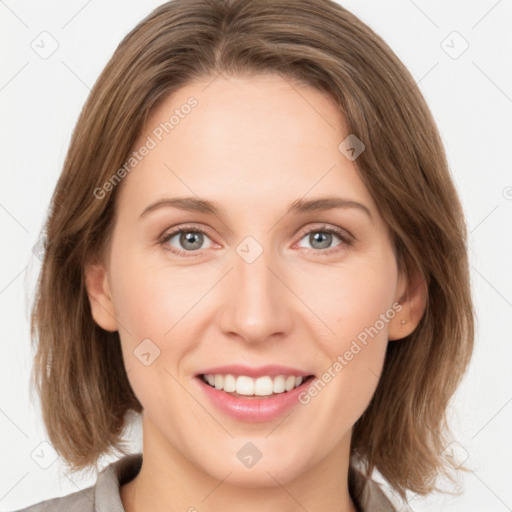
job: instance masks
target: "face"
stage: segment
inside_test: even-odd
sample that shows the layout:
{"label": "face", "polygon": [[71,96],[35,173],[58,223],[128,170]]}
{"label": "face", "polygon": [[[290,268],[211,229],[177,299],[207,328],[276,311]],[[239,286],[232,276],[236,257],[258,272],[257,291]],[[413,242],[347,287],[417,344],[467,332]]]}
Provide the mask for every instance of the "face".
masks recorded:
{"label": "face", "polygon": [[[205,473],[221,481],[231,471],[231,482],[253,486],[268,480],[268,472],[284,483],[315,467],[331,453],[347,453],[353,425],[366,409],[379,381],[388,341],[401,317],[393,304],[402,298],[407,286],[399,274],[388,231],[355,166],[337,147],[349,135],[343,117],[325,94],[305,86],[293,85],[278,76],[264,75],[247,78],[218,78],[206,87],[208,81],[188,85],[166,99],[151,116],[133,149],[149,148],[118,186],[117,218],[97,300],[92,301],[95,320],[106,329],[119,331],[128,379],[144,410],[144,435],[162,453],[183,458]],[[265,365],[282,365],[286,369],[267,369],[263,375],[275,376],[288,370],[291,375],[316,376],[303,382],[293,401],[272,410],[272,400],[281,400],[285,392],[268,399],[234,397],[203,382],[197,374],[224,365],[242,365],[256,370]],[[299,200],[307,202],[327,198],[337,199],[343,205],[330,208],[291,208]],[[214,214],[207,207],[167,201],[178,197],[211,202],[218,209]],[[262,457],[252,468],[240,461],[247,453]],[[234,378],[248,373],[235,368],[221,374],[234,373]],[[248,404],[245,412],[233,412],[241,402]],[[165,124],[177,109],[172,128]],[[265,407],[255,404],[264,399]]]}

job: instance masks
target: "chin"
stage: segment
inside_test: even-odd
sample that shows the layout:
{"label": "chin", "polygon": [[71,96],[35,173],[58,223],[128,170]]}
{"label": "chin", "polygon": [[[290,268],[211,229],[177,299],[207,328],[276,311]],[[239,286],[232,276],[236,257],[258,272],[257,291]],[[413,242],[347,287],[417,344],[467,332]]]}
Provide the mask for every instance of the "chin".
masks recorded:
{"label": "chin", "polygon": [[[284,485],[288,482],[298,477],[303,469],[296,461],[290,458],[283,457],[275,453],[269,454],[266,458],[264,452],[261,458],[251,466],[246,467],[236,456],[230,460],[226,459],[220,465],[218,462],[218,456],[212,459],[208,467],[204,467],[204,460],[202,461],[203,465],[203,470],[219,481],[224,481],[231,485],[250,488],[259,488],[274,487],[278,485]],[[300,456],[304,457],[303,452]]]}

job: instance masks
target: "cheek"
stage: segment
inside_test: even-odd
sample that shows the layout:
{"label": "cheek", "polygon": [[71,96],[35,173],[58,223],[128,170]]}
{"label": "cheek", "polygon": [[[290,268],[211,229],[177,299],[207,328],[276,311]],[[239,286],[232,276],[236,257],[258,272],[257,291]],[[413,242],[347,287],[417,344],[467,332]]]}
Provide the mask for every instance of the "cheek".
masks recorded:
{"label": "cheek", "polygon": [[196,268],[172,268],[165,262],[152,263],[149,259],[142,256],[131,255],[124,258],[117,258],[118,264],[112,266],[112,281],[115,285],[113,291],[116,316],[119,324],[125,365],[134,389],[140,386],[140,379],[146,382],[160,380],[164,369],[177,378],[179,374],[179,365],[188,351],[192,350],[202,337],[195,330],[199,330],[201,324],[197,316],[202,314],[209,297],[205,297],[211,287],[211,274],[201,278]]}
{"label": "cheek", "polygon": [[389,309],[393,302],[394,287],[390,285],[390,279],[379,275],[363,280],[353,273],[343,281],[347,289],[338,293],[333,297],[338,299],[335,308],[325,311],[325,318],[331,317],[334,321],[329,324],[334,333],[317,339],[325,356],[321,374],[317,374],[317,383],[312,385],[301,400],[304,405],[312,405],[317,424],[313,429],[315,434],[326,439],[331,435],[322,430],[324,425],[329,425],[333,433],[346,432],[361,416],[367,408],[379,382],[388,342],[387,335],[387,323],[394,315],[395,309]]}
{"label": "cheek", "polygon": [[132,257],[124,260],[117,266],[113,280],[117,285],[114,289],[116,315],[119,325],[123,356],[129,381],[135,394],[147,411],[172,410],[178,415],[187,413],[187,404],[177,399],[181,392],[180,379],[180,362],[199,337],[195,336],[188,321],[193,315],[192,307],[198,300],[199,288],[192,276],[182,272],[171,273],[168,268],[152,266],[145,262]]}
{"label": "cheek", "polygon": [[176,323],[187,314],[200,297],[202,287],[191,269],[180,269],[172,271],[168,265],[155,265],[142,258],[131,257],[126,259],[116,266],[113,275],[113,280],[116,284],[114,291],[116,312],[119,322],[123,324],[132,336],[154,337],[158,339],[163,339]]}
{"label": "cheek", "polygon": [[397,281],[397,272],[393,256],[384,251],[378,256],[365,258],[356,264],[340,268],[323,274],[319,273],[304,285],[301,292],[303,297],[308,297],[308,306],[323,322],[329,329],[323,337],[330,348],[341,349],[358,337],[363,340],[370,330],[373,338],[387,340],[387,328],[389,320],[395,315],[392,306],[395,298]]}
{"label": "cheek", "polygon": [[323,376],[317,376],[334,392],[329,398],[336,403],[339,395],[345,396],[349,403],[356,404],[354,422],[371,398],[379,379],[385,357],[388,341],[388,324],[396,313],[396,309],[392,307],[395,299],[397,280],[397,271],[391,247],[389,251],[382,251],[374,257],[369,256],[363,264],[350,266],[337,273],[335,277],[325,282],[325,294],[317,309],[322,319],[330,328],[327,335],[317,338],[326,356]]}
{"label": "cheek", "polygon": [[325,440],[323,449],[327,452],[333,448],[339,440],[340,433],[347,433],[368,407],[378,385],[387,347],[387,322],[381,318],[389,320],[394,316],[395,310],[391,308],[396,290],[396,270],[390,259],[386,265],[384,257],[381,261],[377,257],[373,263],[359,267],[353,266],[346,273],[340,272],[336,274],[336,278],[325,283],[328,291],[327,298],[321,303],[323,308],[319,314],[332,331],[322,330],[328,334],[316,338],[323,355],[322,369],[316,380],[300,398],[301,403],[307,408],[311,408],[308,414],[316,419],[310,426],[309,435],[313,438]]}

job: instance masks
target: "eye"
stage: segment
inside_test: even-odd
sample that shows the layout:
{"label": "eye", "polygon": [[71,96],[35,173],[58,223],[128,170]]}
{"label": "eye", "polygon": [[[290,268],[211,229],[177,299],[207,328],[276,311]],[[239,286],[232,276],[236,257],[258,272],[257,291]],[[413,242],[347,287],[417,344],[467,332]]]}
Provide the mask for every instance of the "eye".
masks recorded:
{"label": "eye", "polygon": [[[182,227],[169,233],[165,233],[159,241],[160,244],[166,249],[183,256],[195,256],[194,252],[198,252],[200,249],[204,249],[209,247],[202,247],[206,236],[206,238],[210,239],[205,231],[195,227],[193,228]],[[176,239],[174,243],[179,245],[177,247],[172,244],[173,239]]]}
{"label": "eye", "polygon": [[[164,234],[158,241],[165,249],[184,257],[196,256],[196,253],[212,246],[202,247],[205,239],[211,240],[205,231],[196,227],[192,227],[182,226],[181,228]],[[306,230],[301,239],[306,238],[311,245],[308,250],[321,254],[327,254],[341,250],[343,246],[347,247],[352,245],[354,241],[354,237],[342,229],[325,226],[316,226]],[[333,236],[341,241],[337,246],[330,247],[333,241]]]}
{"label": "eye", "polygon": [[[338,251],[340,246],[351,246],[354,240],[353,237],[346,232],[340,229],[327,226],[322,226],[316,227],[309,228],[301,239],[306,238],[311,247],[306,249],[314,250],[314,252],[329,253]],[[333,240],[333,236],[341,240],[341,243],[334,247],[330,247]]]}

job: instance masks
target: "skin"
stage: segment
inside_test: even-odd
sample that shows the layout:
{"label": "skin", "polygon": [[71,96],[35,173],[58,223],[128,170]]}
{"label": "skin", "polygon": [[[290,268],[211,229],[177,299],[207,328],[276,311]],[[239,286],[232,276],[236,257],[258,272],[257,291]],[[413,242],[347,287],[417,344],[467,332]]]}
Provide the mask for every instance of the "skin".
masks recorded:
{"label": "skin", "polygon": [[[425,307],[425,291],[418,281],[408,281],[398,271],[389,233],[374,201],[358,175],[356,165],[337,149],[349,133],[342,115],[326,95],[310,87],[294,85],[275,74],[246,77],[221,77],[187,85],[166,99],[151,115],[134,148],[139,148],[155,128],[193,95],[199,103],[124,179],[118,191],[117,218],[107,258],[86,265],[86,283],[94,319],[104,330],[119,331],[126,369],[133,390],[143,406],[143,464],[139,474],[120,489],[125,511],[202,511],[355,511],[347,486],[351,428],[366,409],[377,387],[388,342],[408,336],[418,324]],[[250,423],[229,418],[202,395],[193,375],[202,368],[224,364],[284,364],[321,377],[348,348],[359,333],[376,322],[398,300],[404,308],[306,405],[296,405],[290,414],[270,422]],[[224,210],[223,216],[164,207],[140,217],[145,207],[165,197],[193,196],[218,202]],[[334,195],[356,201],[368,207],[372,218],[354,207],[284,215],[293,201]],[[159,236],[186,224],[206,231],[201,242],[180,244],[180,234],[161,244]],[[148,337],[161,352],[149,366],[143,365],[133,352]],[[250,440],[263,456],[251,469],[243,466],[236,454]],[[250,235],[264,252],[250,264],[235,250]],[[349,246],[334,234],[331,241],[316,241],[324,225],[348,231],[356,240]],[[303,230],[310,227],[318,228],[311,236]],[[188,254],[183,256],[170,252],[169,247]]]}

